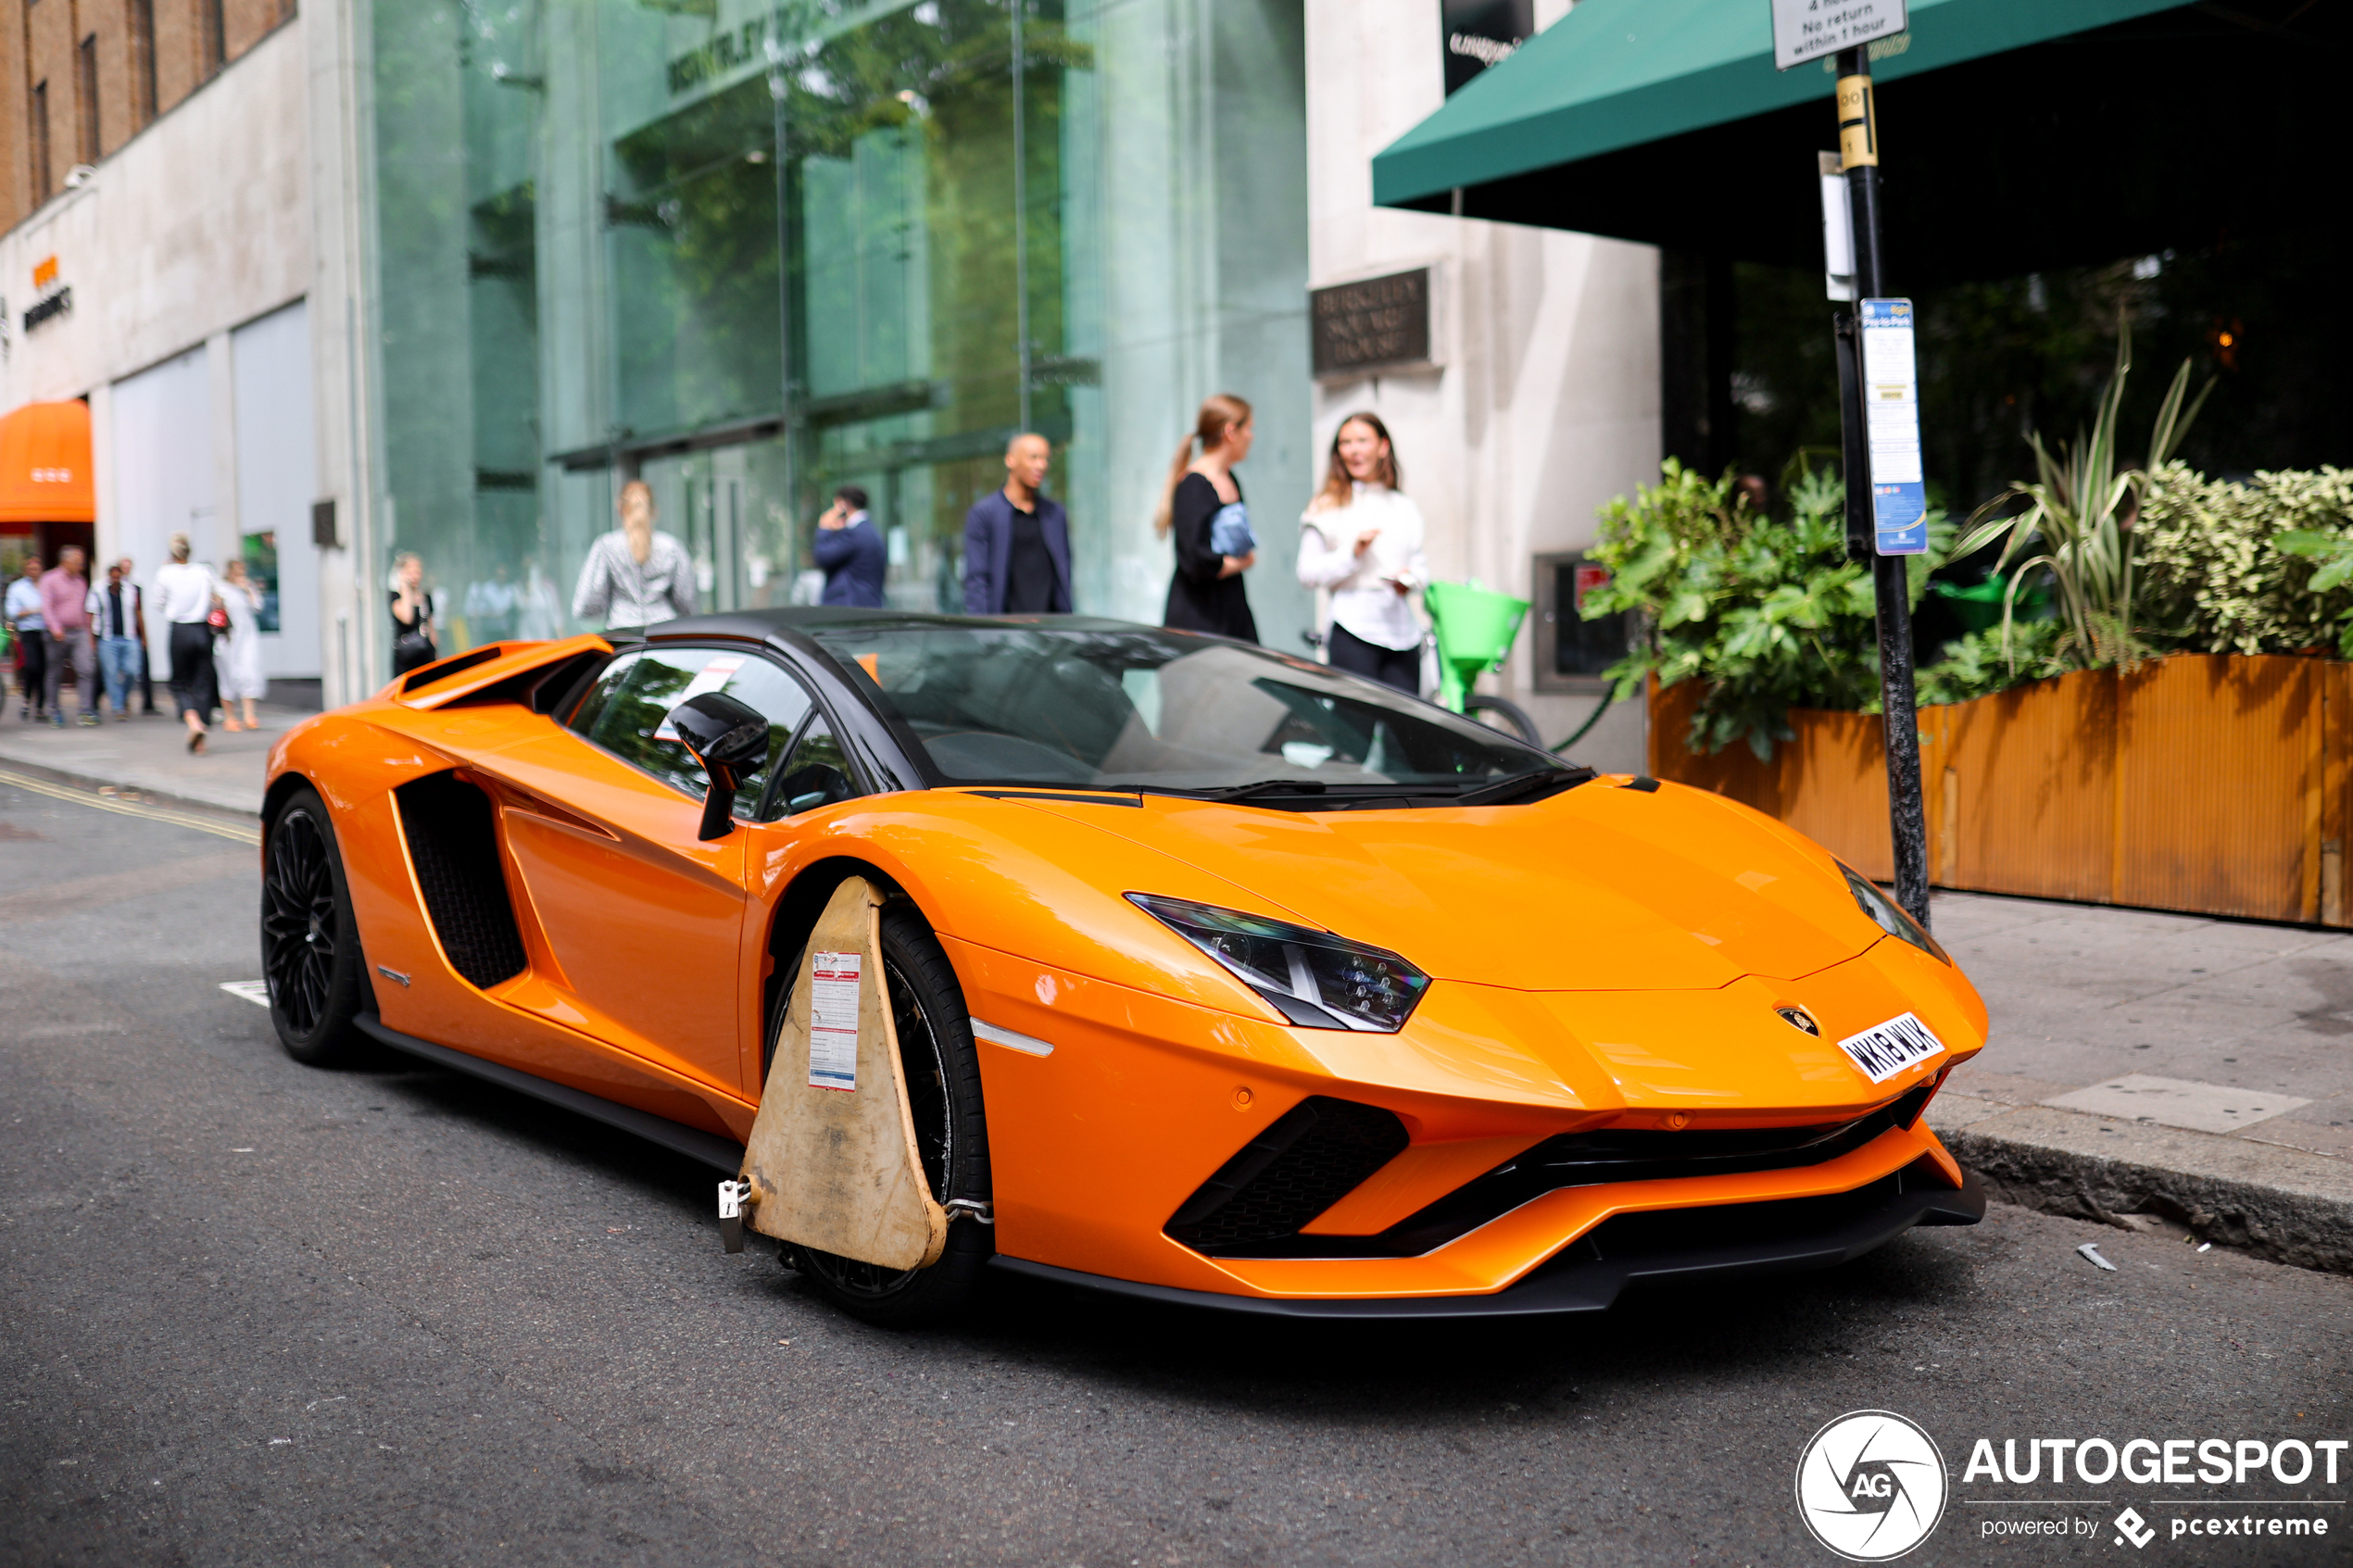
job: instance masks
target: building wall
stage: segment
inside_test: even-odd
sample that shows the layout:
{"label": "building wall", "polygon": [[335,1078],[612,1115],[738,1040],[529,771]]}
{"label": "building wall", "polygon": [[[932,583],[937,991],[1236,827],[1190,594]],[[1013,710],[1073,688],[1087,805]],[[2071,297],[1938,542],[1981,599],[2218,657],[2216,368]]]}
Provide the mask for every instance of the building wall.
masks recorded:
{"label": "building wall", "polygon": [[[1391,429],[1409,492],[1428,521],[1431,572],[1534,599],[1533,558],[1589,546],[1601,505],[1655,475],[1659,454],[1657,255],[1651,246],[1373,207],[1371,157],[1440,107],[1444,97],[1439,0],[1307,0],[1311,283],[1317,287],[1428,265],[1433,277],[1433,370],[1322,383],[1316,389],[1316,465],[1348,411],[1369,408]],[[1533,679],[1533,626],[1524,626],[1511,660],[1486,686],[1529,709],[1549,740],[1567,735],[1592,711],[1600,689],[1539,693]],[[1573,755],[1600,767],[1640,769],[1643,732],[1637,704],[1613,707]],[[1539,0],[1540,28],[1567,13],[1566,0]]]}
{"label": "building wall", "polygon": [[[132,19],[137,11],[131,0],[0,0],[0,229],[12,227],[35,211],[44,184],[36,162],[31,111],[33,88],[45,82],[50,131],[46,191],[59,193],[75,165],[100,162],[195,93],[296,15],[296,0],[152,0],[154,103],[145,104]],[[94,44],[97,147],[87,146],[82,128],[93,105],[79,54],[85,40]],[[208,19],[216,5],[221,26],[218,47]]]}
{"label": "building wall", "polygon": [[[6,301],[6,356],[0,359],[0,410],[31,402],[87,396],[92,406],[100,555],[131,554],[142,579],[158,566],[169,533],[188,531],[199,558],[217,563],[275,549],[287,593],[316,595],[306,519],[273,483],[240,484],[241,421],[269,426],[244,433],[243,446],[311,443],[309,330],[301,304],[312,282],[308,69],[302,27],[274,27],[275,10],[248,0],[224,0],[231,63],[207,82],[196,81],[194,24],[173,57],[158,39],[158,94],[168,111],[107,151],[87,176],[0,234],[0,301]],[[309,677],[320,673],[318,633],[293,619],[266,643],[267,668],[275,676]],[[71,288],[71,309],[26,330],[22,317],[35,297],[34,269],[54,259],[57,284]],[[157,0],[157,25],[195,13],[182,0]],[[316,454],[305,450],[291,469],[308,489]],[[28,14],[67,13],[74,0],[36,0]],[[298,434],[283,417],[290,402],[307,410]],[[111,26],[127,7],[107,5]]]}

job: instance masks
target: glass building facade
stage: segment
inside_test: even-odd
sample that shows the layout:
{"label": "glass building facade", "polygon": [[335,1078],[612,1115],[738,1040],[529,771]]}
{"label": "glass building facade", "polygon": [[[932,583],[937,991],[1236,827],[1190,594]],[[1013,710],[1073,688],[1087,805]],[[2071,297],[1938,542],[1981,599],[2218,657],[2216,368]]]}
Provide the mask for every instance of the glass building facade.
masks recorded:
{"label": "glass building facade", "polygon": [[1054,442],[1051,492],[1070,509],[1079,608],[1157,621],[1171,562],[1151,522],[1173,451],[1205,394],[1230,390],[1257,406],[1258,447],[1240,472],[1266,543],[1250,588],[1266,642],[1297,652],[1309,605],[1290,573],[1290,527],[1311,487],[1302,27],[1296,0],[373,0],[368,68],[373,142],[374,408],[381,573],[397,550],[417,550],[443,609],[443,652],[503,636],[570,633],[574,578],[630,476],[653,486],[661,527],[687,545],[706,608],[812,602],[811,532],[836,485],[862,485],[889,545],[889,599],[904,608],[961,609],[962,521],[974,500],[1002,483],[1006,440],[1026,427]]}

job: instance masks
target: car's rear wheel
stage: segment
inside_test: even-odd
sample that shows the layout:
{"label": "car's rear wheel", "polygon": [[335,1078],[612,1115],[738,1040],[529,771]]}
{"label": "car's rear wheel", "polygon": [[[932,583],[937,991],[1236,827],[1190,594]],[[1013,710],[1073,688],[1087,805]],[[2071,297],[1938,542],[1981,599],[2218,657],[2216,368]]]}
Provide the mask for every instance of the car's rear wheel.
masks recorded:
{"label": "car's rear wheel", "polygon": [[[894,902],[880,916],[884,982],[887,989],[919,1155],[933,1198],[944,1206],[960,1199],[986,1208],[991,1190],[982,1090],[968,1014],[951,966],[933,934],[911,906]],[[943,1256],[929,1268],[894,1271],[812,1248],[786,1245],[782,1258],[838,1308],[866,1321],[887,1326],[911,1326],[950,1318],[973,1301],[993,1248],[989,1229],[968,1213],[952,1219]],[[783,987],[772,1010],[765,1044],[772,1060],[790,1004],[791,987]]]}
{"label": "car's rear wheel", "polygon": [[367,1044],[353,1022],[370,997],[365,968],[333,827],[322,799],[306,785],[293,793],[268,824],[259,929],[272,1023],[289,1055],[308,1065],[336,1065],[359,1056]]}

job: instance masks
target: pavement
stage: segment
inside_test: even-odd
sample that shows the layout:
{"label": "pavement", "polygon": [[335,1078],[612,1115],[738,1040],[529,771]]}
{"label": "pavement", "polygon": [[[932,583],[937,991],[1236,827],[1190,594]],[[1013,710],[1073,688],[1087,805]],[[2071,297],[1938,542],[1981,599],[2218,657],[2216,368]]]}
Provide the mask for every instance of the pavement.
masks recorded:
{"label": "pavement", "polygon": [[[1986,998],[1994,1028],[1987,1050],[1957,1071],[1931,1108],[1928,1118],[1957,1157],[2007,1202],[2124,1228],[2190,1235],[2301,1266],[2353,1273],[2353,933],[1942,891],[1931,905],[1935,931]],[[0,715],[0,771],[158,805],[233,814],[248,822],[260,807],[266,755],[277,734],[305,717],[298,709],[264,708],[260,733],[212,734],[207,756],[190,756],[179,723],[158,717],[58,731]]]}
{"label": "pavement", "polygon": [[257,815],[262,803],[266,758],[278,734],[308,715],[302,710],[257,703],[259,731],[230,733],[213,725],[202,757],[188,752],[186,728],[170,713],[170,702],[158,689],[159,711],[119,720],[107,714],[97,727],[82,727],[70,715],[63,730],[21,720],[14,692],[0,715],[0,767],[96,790],[125,792],[160,803]]}
{"label": "pavement", "polygon": [[[2039,1439],[2259,1440],[2295,1450],[2353,1436],[2353,1279],[1995,1203],[1981,1225],[1914,1232],[1843,1268],[1711,1288],[1649,1286],[1603,1315],[1518,1325],[1265,1324],[1007,1281],[964,1321],[919,1334],[875,1331],[831,1311],[764,1248],[722,1252],[708,1170],[495,1085],[403,1060],[337,1072],[300,1067],[279,1048],[264,1009],[223,986],[255,977],[253,825],[66,789],[0,788],[0,1564],[56,1564],[781,1568],[1610,1568],[1833,1562],[1806,1534],[1792,1484],[1809,1437],[1848,1411],[1895,1411],[1934,1438],[1952,1484],[1944,1519],[1906,1564],[2115,1562],[2127,1504],[2178,1553],[2184,1523],[2328,1522],[2330,1537],[2196,1538],[2196,1562],[2275,1568],[2343,1562],[2353,1463],[2174,1486],[2013,1482],[1985,1467]],[[2020,1522],[2068,1532],[2020,1539]]]}

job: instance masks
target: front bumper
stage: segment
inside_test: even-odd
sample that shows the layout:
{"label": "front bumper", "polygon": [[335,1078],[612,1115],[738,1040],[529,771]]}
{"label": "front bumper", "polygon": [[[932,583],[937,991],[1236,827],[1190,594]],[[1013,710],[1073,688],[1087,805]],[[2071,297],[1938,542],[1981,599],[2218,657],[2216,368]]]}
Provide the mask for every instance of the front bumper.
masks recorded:
{"label": "front bumper", "polygon": [[1973,1174],[1957,1191],[1935,1160],[1926,1157],[1853,1191],[1835,1195],[1620,1214],[1594,1228],[1555,1258],[1503,1290],[1484,1294],[1378,1298],[1323,1298],[1243,1296],[1133,1282],[998,1255],[994,1266],[1021,1275],[1162,1303],[1279,1317],[1387,1321],[1556,1315],[1605,1311],[1636,1280],[1695,1282],[1836,1266],[1869,1252],[1916,1225],[1972,1224],[1982,1218],[1986,1199]]}

